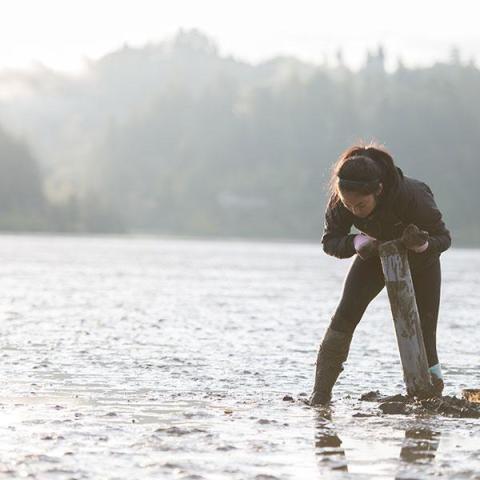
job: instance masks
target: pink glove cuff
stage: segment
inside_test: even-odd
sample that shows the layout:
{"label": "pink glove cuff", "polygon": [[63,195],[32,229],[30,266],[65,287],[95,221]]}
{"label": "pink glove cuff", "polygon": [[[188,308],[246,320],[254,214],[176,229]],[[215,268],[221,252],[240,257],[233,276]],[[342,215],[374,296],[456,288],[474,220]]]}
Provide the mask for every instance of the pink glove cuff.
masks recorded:
{"label": "pink glove cuff", "polygon": [[429,244],[428,239],[424,244],[418,247],[411,249],[417,253],[421,253],[425,251],[428,247]]}
{"label": "pink glove cuff", "polygon": [[355,250],[357,251],[366,244],[372,240],[372,238],[366,235],[362,234],[357,234],[354,238],[353,242]]}

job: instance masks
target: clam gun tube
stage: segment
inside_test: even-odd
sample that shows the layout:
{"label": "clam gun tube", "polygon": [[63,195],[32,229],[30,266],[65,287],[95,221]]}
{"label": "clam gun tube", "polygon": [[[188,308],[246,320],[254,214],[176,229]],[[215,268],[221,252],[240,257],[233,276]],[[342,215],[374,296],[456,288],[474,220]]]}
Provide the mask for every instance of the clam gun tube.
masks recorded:
{"label": "clam gun tube", "polygon": [[406,387],[408,395],[419,397],[427,397],[432,396],[433,392],[421,327],[412,279],[406,249],[398,239],[380,244],[379,252],[394,323]]}

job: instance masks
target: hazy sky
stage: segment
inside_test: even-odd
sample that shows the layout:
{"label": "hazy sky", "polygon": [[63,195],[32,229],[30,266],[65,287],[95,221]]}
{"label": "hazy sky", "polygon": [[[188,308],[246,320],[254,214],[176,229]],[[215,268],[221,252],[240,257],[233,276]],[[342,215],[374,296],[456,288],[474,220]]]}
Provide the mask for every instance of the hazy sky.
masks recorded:
{"label": "hazy sky", "polygon": [[342,48],[346,62],[355,69],[362,63],[367,48],[374,48],[381,42],[386,48],[390,67],[396,64],[397,57],[401,55],[406,65],[430,64],[437,59],[447,59],[452,45],[459,47],[465,60],[473,58],[480,66],[480,3],[475,0],[404,0],[400,2],[373,0],[324,1],[320,0],[170,0],[1,0],[0,29],[0,67],[25,68],[37,61],[55,69],[75,71],[80,68],[85,57],[96,58],[126,43],[133,46],[164,40],[181,28],[198,28],[212,37],[220,47],[220,52],[253,62],[257,62],[278,54],[291,54],[308,61],[321,62],[325,56],[333,61],[337,48]]}

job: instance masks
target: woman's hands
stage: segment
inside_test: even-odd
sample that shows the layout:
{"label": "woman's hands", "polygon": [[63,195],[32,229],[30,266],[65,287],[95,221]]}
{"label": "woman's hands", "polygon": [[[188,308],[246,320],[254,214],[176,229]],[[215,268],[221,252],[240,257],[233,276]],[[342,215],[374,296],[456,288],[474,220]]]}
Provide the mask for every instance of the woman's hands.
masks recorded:
{"label": "woman's hands", "polygon": [[403,244],[406,248],[414,251],[418,253],[425,251],[428,247],[428,239],[429,235],[427,231],[421,230],[414,224],[409,224],[404,230],[400,239]]}
{"label": "woman's hands", "polygon": [[[400,240],[406,248],[420,254],[427,249],[429,244],[428,242],[429,234],[427,231],[422,230],[414,224],[409,224],[404,230],[400,239]],[[379,254],[379,247],[382,242],[365,234],[361,233],[356,235],[354,239],[354,246],[357,253],[364,260]]]}
{"label": "woman's hands", "polygon": [[381,242],[372,237],[364,234],[357,234],[354,240],[354,245],[355,249],[360,257],[364,260],[378,254],[378,249]]}

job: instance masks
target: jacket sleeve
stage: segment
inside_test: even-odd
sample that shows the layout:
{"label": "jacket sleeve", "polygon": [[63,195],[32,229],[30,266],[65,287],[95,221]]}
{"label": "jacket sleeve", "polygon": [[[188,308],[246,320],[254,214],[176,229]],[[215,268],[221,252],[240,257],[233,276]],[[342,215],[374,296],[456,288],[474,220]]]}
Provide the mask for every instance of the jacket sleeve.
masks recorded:
{"label": "jacket sleeve", "polygon": [[435,202],[433,193],[428,185],[422,182],[416,190],[409,203],[409,213],[410,221],[416,225],[421,229],[426,231],[430,234],[428,239],[429,245],[424,253],[440,253],[448,249],[451,245],[451,236],[449,231],[446,227],[442,217],[442,215]]}
{"label": "jacket sleeve", "polygon": [[329,255],[339,258],[348,258],[353,256],[356,252],[353,241],[356,235],[350,233],[352,221],[348,214],[344,210],[340,204],[333,205],[330,199],[325,212],[325,218],[324,231],[321,242],[323,245],[323,250]]}

